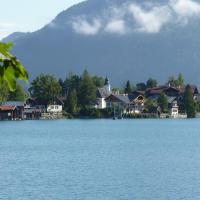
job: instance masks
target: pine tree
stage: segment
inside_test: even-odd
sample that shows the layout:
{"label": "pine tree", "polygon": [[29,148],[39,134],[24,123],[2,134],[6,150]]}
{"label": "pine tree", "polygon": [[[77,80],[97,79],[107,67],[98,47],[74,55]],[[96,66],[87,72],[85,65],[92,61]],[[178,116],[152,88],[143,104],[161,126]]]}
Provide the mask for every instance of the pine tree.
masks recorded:
{"label": "pine tree", "polygon": [[71,114],[75,114],[77,111],[77,104],[78,102],[77,97],[77,93],[75,89],[73,89],[69,94],[67,108],[68,106],[68,112]]}
{"label": "pine tree", "polygon": [[83,108],[84,107],[89,106],[91,103],[95,101],[96,97],[96,87],[91,77],[87,71],[85,70],[83,73],[82,77],[81,78],[80,94],[79,95],[80,102]]}
{"label": "pine tree", "polygon": [[179,86],[184,86],[184,81],[185,83],[183,75],[180,73],[178,76],[177,82]]}
{"label": "pine tree", "polygon": [[157,80],[150,78],[148,79],[146,84],[147,88],[151,88],[156,87],[158,83]]}
{"label": "pine tree", "polygon": [[126,86],[124,92],[127,94],[131,93],[132,91],[131,85],[129,79],[126,84]]}
{"label": "pine tree", "polygon": [[185,107],[188,119],[189,118],[194,118],[196,114],[195,107],[195,102],[193,98],[193,96],[192,89],[190,85],[187,85],[185,91],[184,99],[185,103]]}
{"label": "pine tree", "polygon": [[168,102],[167,97],[163,92],[158,99],[158,103],[160,106],[163,112],[166,113],[168,112]]}

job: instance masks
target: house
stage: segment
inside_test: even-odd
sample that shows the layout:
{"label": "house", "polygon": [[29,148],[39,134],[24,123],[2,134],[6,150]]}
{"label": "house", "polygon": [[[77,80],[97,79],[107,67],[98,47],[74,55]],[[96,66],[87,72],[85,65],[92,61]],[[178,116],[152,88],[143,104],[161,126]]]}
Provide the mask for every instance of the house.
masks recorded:
{"label": "house", "polygon": [[1,112],[0,110],[2,117],[3,115],[3,119],[5,117],[6,113],[9,115],[9,119],[14,120],[20,120],[24,119],[24,110],[25,102],[21,101],[8,101],[1,104]]}
{"label": "house", "polygon": [[64,105],[64,103],[61,98],[56,97],[56,98],[52,103],[52,104],[47,105],[47,113],[54,115],[58,115],[62,114]]}
{"label": "house", "polygon": [[[159,97],[160,94],[163,93],[167,96],[170,97],[183,97],[185,92],[186,86],[178,86],[176,87],[172,86],[169,84],[170,85],[157,86],[159,87],[151,88],[146,90],[146,96],[149,98]],[[197,86],[193,85],[191,85],[192,91],[194,97],[198,95],[199,93]]]}
{"label": "house", "polygon": [[137,92],[136,92],[129,95],[123,94],[112,94],[104,100],[107,102],[107,108],[109,108],[113,109],[114,113],[114,115],[127,114],[141,114],[144,109],[144,96]]}
{"label": "house", "polygon": [[103,88],[97,88],[96,95],[96,99],[95,108],[98,109],[105,109],[107,104],[106,103],[105,99],[109,96],[111,92],[111,88],[110,83],[108,78],[106,77],[105,81],[104,86]]}
{"label": "house", "polygon": [[37,100],[36,98],[28,98],[25,103],[24,112],[24,119],[28,120],[35,119],[40,119],[41,117],[43,112],[45,112],[45,107],[44,105],[40,105],[40,104]]}
{"label": "house", "polygon": [[0,120],[12,120],[16,119],[17,114],[17,110],[15,106],[0,106]]}
{"label": "house", "polygon": [[170,112],[170,116],[174,118],[177,118],[179,115],[179,109],[178,102],[176,97],[168,97],[168,105]]}

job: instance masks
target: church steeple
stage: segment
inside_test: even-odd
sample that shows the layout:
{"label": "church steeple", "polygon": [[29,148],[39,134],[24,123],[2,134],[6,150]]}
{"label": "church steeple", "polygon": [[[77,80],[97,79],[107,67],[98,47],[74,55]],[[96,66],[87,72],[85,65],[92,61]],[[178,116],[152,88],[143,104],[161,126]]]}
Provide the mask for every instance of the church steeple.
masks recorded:
{"label": "church steeple", "polygon": [[108,93],[109,95],[111,91],[111,89],[110,82],[107,76],[105,79],[104,87]]}

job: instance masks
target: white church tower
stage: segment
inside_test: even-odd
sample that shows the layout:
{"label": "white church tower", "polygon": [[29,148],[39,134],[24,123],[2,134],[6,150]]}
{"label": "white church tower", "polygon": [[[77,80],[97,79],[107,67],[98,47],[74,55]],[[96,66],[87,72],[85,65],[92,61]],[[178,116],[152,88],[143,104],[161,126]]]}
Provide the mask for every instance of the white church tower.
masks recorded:
{"label": "white church tower", "polygon": [[110,94],[111,92],[111,88],[109,79],[106,77],[105,80],[104,87],[107,93]]}

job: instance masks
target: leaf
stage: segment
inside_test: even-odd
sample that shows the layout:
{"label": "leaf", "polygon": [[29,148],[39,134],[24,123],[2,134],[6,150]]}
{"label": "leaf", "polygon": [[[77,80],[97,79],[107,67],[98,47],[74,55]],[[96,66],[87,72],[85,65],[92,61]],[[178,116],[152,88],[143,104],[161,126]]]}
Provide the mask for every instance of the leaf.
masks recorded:
{"label": "leaf", "polygon": [[24,67],[16,57],[14,56],[9,52],[13,46],[13,44],[11,43],[4,43],[0,42],[0,86],[2,85],[3,81],[5,81],[7,82],[9,87],[11,91],[15,90],[16,86],[16,82],[17,80],[21,80],[28,81],[28,73]]}

